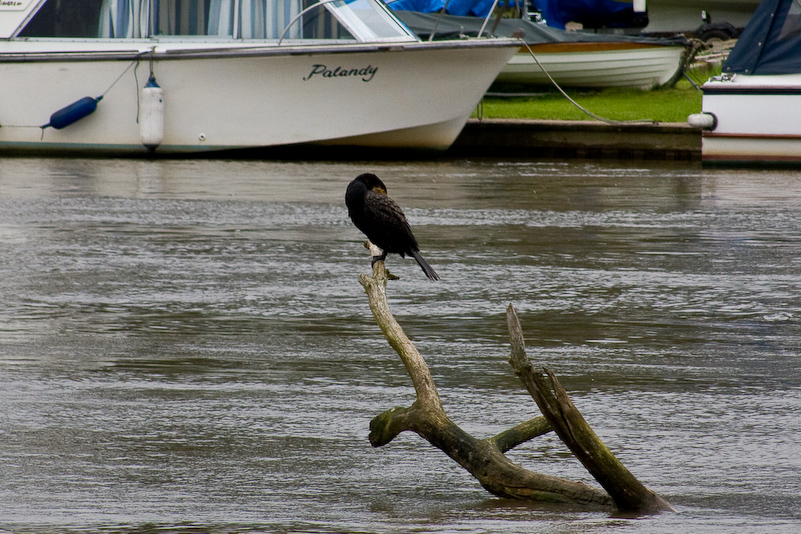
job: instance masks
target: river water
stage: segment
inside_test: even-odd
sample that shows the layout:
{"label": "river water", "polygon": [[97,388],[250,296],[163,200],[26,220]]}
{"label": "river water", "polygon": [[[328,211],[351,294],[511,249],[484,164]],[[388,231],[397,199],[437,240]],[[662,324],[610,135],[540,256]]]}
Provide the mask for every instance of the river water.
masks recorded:
{"label": "river water", "polygon": [[[417,162],[303,162],[4,158],[0,171],[0,532],[399,532],[678,533],[798,532],[801,528],[801,184],[796,172],[706,169],[690,163],[452,160]],[[370,271],[362,236],[348,221],[343,199],[347,182],[365,170],[378,173],[410,219],[424,254],[443,279],[430,283],[412,260],[390,257],[387,266],[402,279],[389,283],[390,306],[430,365],[449,415],[468,432],[485,438],[537,414],[536,406],[509,368],[505,308],[511,302],[518,308],[531,359],[555,371],[592,427],[634,474],[679,510],[643,518],[503,500],[488,494],[459,466],[414,434],[403,434],[385,447],[373,450],[367,439],[369,420],[386,409],[413,403],[413,390],[403,368],[373,321],[357,274]],[[549,434],[509,452],[511,459],[534,471],[595,483],[558,440]]]}

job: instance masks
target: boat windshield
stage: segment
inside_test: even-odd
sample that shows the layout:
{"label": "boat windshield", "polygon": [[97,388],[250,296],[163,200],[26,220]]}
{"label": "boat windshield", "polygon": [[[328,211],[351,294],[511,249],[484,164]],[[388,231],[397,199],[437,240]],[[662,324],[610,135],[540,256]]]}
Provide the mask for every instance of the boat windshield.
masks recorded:
{"label": "boat windshield", "polygon": [[389,11],[376,4],[375,0],[337,0],[330,3],[332,11],[340,22],[352,29],[353,33],[370,37],[365,40],[408,38],[410,34],[405,28],[399,25],[394,16],[390,15]]}
{"label": "boat windshield", "polygon": [[20,37],[130,39],[182,37],[220,40],[337,39],[361,42],[382,41],[405,41],[416,40],[413,34],[394,17],[382,2],[374,0],[82,0],[46,0],[18,35]]}

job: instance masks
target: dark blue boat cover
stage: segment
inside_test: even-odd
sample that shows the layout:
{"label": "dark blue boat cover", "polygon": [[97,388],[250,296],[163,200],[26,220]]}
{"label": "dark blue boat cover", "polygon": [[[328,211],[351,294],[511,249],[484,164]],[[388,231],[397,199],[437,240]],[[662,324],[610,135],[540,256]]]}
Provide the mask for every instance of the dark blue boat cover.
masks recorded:
{"label": "dark blue boat cover", "polygon": [[[599,22],[616,20],[622,13],[633,13],[632,0],[533,0],[531,3],[535,9],[540,10],[548,25],[556,28],[565,29],[565,23],[572,21],[590,21]],[[492,7],[494,0],[397,0],[388,3],[393,10],[415,11],[426,13],[433,13],[445,8],[447,14],[459,16],[475,16],[483,18],[487,15]],[[513,6],[517,2],[510,0],[509,4]],[[516,0],[521,3],[527,0]]]}
{"label": "dark blue boat cover", "polygon": [[581,22],[587,27],[605,25],[611,27],[616,26],[615,21],[631,18],[633,14],[633,5],[631,0],[535,0],[531,2],[542,12],[543,17],[549,26],[564,29],[566,23],[573,21]]}
{"label": "dark blue boat cover", "polygon": [[723,67],[723,73],[732,73],[764,75],[801,73],[801,3],[797,0],[762,0],[729,56]]}

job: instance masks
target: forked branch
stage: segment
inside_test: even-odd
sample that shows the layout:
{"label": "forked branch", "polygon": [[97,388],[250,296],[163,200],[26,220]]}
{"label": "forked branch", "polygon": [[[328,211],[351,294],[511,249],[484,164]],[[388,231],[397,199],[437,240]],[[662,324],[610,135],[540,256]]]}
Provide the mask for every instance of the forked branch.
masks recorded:
{"label": "forked branch", "polygon": [[[519,424],[491,438],[478,439],[463,430],[448,418],[427,365],[389,310],[386,294],[387,276],[383,260],[373,264],[373,276],[361,275],[360,282],[366,290],[373,315],[388,341],[404,363],[418,397],[411,407],[398,407],[385,411],[371,421],[369,440],[374,447],[386,445],[403,431],[413,431],[444,452],[468,471],[491,493],[507,498],[598,506],[615,506],[620,510],[650,513],[671,508],[669,504],[637,481],[599,440],[570,400],[554,375],[548,372],[552,390],[544,376],[536,373],[525,355],[522,332],[512,306],[508,311],[512,341],[512,355],[509,361],[531,393],[544,415]],[[503,453],[513,448],[553,429],[609,493],[583,484],[529,471],[511,462]]]}

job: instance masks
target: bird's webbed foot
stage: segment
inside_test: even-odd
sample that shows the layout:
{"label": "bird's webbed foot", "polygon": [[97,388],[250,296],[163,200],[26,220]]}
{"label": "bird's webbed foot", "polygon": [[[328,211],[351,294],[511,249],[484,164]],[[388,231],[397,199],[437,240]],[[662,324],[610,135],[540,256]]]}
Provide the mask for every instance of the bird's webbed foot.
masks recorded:
{"label": "bird's webbed foot", "polygon": [[381,255],[377,256],[372,256],[371,261],[371,266],[372,268],[377,261],[385,261],[387,254],[388,253],[384,252]]}
{"label": "bird's webbed foot", "polygon": [[[376,262],[381,261],[385,261],[388,252],[384,252],[380,255],[376,256],[372,256],[371,261],[371,267],[373,267]],[[401,278],[393,274],[385,267],[385,272],[388,280],[397,280]]]}

